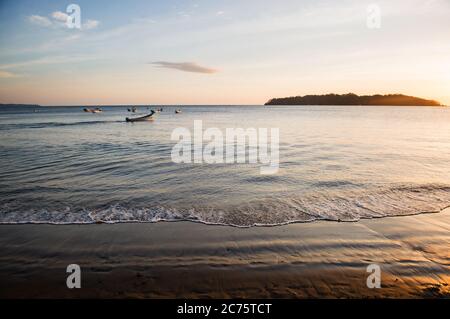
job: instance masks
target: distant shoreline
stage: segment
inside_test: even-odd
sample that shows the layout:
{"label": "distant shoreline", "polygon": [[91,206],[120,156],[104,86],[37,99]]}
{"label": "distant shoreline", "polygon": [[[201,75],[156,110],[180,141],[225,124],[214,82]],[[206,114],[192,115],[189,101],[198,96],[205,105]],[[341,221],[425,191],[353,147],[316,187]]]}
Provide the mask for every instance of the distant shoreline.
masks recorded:
{"label": "distant shoreline", "polygon": [[5,107],[38,107],[42,108],[63,107],[72,107],[76,108],[93,107],[133,107],[131,106],[140,107],[177,107],[175,108],[184,107],[233,107],[246,106],[246,107],[250,106],[261,107],[265,105],[261,104],[115,104],[111,105],[107,104],[94,104],[72,105],[49,105],[27,104],[0,104],[0,108]]}
{"label": "distant shoreline", "polygon": [[339,95],[340,94],[313,95],[297,96],[281,98],[274,98],[265,103],[265,105],[357,105],[390,106],[428,106],[443,107],[444,105],[437,101],[433,100],[429,100],[417,97],[400,94],[394,94],[382,95],[378,94],[374,95],[365,95],[361,96],[351,93]]}
{"label": "distant shoreline", "polygon": [[[329,95],[309,95],[303,97],[299,96],[295,97],[275,98],[270,100],[264,104],[115,104],[111,105],[105,104],[94,104],[72,105],[50,105],[28,104],[13,103],[13,104],[0,103],[0,109],[15,108],[55,108],[62,107],[73,108],[96,107],[123,107],[125,108],[134,106],[137,107],[174,107],[178,108],[183,107],[252,107],[275,106],[420,106],[443,107],[448,107],[448,106],[432,100],[426,100],[414,97],[407,97],[423,101],[427,101],[421,104],[417,103],[382,103],[376,104],[375,102],[369,103],[358,103],[344,102],[341,100],[334,103],[328,102],[324,100],[319,100]],[[320,101],[311,101],[311,103],[305,102],[312,97],[316,98]]]}
{"label": "distant shoreline", "polygon": [[35,104],[15,104],[1,103],[0,106],[0,108],[7,107],[28,107],[33,108],[42,107],[41,105]]}

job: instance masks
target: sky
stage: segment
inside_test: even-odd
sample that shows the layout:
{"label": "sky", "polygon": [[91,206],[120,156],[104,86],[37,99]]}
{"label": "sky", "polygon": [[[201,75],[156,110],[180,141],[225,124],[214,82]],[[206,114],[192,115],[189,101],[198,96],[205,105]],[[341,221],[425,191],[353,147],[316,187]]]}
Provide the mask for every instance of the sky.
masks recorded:
{"label": "sky", "polygon": [[[385,1],[345,0],[288,0],[266,1],[257,0],[115,1],[96,0],[46,1],[0,0],[0,103],[26,103],[46,105],[215,104],[262,104],[271,98],[311,94],[339,93],[374,94],[399,93],[437,100],[450,106],[450,0],[389,0]],[[80,28],[69,28],[67,7],[76,3],[80,9]]]}

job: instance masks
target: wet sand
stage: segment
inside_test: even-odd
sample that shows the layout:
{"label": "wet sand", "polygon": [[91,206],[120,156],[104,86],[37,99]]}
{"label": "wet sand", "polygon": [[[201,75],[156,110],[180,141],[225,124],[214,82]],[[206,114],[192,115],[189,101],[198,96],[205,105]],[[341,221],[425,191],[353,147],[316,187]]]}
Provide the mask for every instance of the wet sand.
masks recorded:
{"label": "wet sand", "polygon": [[[242,229],[224,226],[215,226],[186,222],[165,222],[150,224],[41,225],[0,225],[0,298],[226,298],[237,297],[260,298],[327,298],[388,297],[393,298],[450,297],[450,208],[440,213],[366,220],[353,223],[319,222],[272,227],[257,227]],[[81,266],[81,289],[67,289],[66,284],[66,266],[74,263]],[[373,262],[381,266],[381,289],[369,289],[366,284],[366,267]]]}

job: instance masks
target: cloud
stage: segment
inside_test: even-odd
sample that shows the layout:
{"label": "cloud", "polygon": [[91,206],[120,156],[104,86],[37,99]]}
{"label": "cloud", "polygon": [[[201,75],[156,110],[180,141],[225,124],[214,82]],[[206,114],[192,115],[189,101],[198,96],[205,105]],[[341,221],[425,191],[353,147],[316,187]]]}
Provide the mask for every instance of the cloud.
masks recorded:
{"label": "cloud", "polygon": [[82,29],[87,30],[93,29],[97,27],[100,23],[99,21],[95,20],[87,20],[84,24],[83,22]]}
{"label": "cloud", "polygon": [[192,15],[190,13],[182,11],[181,11],[177,13],[178,15],[179,16],[184,18],[188,18]]}
{"label": "cloud", "polygon": [[56,11],[51,14],[51,17],[56,20],[63,22],[65,22],[67,21],[69,16],[65,13],[60,11]]}
{"label": "cloud", "polygon": [[42,26],[48,27],[52,25],[52,22],[46,17],[41,16],[37,15],[32,15],[28,17],[28,21],[34,24]]}
{"label": "cloud", "polygon": [[[32,15],[28,17],[28,21],[36,25],[45,27],[68,28],[67,22],[69,18],[69,15],[60,11],[56,11],[50,14],[51,19],[44,16]],[[98,20],[89,19],[81,25],[81,30],[90,30],[96,28],[100,23]]]}
{"label": "cloud", "polygon": [[198,64],[191,62],[186,62],[178,63],[162,61],[157,61],[159,62],[153,62],[149,63],[152,64],[156,66],[156,67],[174,69],[181,71],[199,73],[210,74],[218,72],[218,70],[198,65]]}
{"label": "cloud", "polygon": [[38,65],[66,64],[70,64],[83,62],[97,59],[93,56],[79,55],[75,55],[73,56],[50,56],[42,58],[9,64],[0,64],[0,68],[0,72],[10,73],[6,71],[1,71],[2,70],[13,69],[17,68],[28,67]]}
{"label": "cloud", "polygon": [[17,77],[17,75],[7,71],[0,71],[0,78],[12,78]]}

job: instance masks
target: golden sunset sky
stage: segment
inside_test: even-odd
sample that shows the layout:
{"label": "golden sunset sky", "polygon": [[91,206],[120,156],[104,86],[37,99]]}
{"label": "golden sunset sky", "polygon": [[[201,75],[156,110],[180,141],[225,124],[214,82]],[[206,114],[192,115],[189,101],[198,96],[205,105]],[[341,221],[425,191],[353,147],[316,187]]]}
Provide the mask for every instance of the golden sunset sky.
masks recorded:
{"label": "golden sunset sky", "polygon": [[[374,94],[399,93],[437,100],[450,105],[450,0],[330,1],[258,1],[254,0],[242,1],[78,1],[81,11],[81,28],[69,29],[65,23],[68,1],[0,1],[0,103],[36,103],[44,105],[179,104],[262,104],[271,98],[307,94],[339,93]],[[376,4],[380,10],[380,28],[369,28],[367,24],[371,4]]]}

